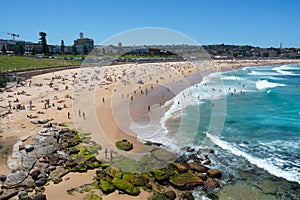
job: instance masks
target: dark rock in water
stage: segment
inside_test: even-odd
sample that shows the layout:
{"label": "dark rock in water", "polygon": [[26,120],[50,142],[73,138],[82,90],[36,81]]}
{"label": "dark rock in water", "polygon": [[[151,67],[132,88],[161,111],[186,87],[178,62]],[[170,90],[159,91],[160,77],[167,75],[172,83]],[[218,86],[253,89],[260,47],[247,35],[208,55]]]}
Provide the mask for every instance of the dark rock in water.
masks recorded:
{"label": "dark rock in water", "polygon": [[194,152],[196,150],[194,148],[188,147],[186,151],[189,152]]}
{"label": "dark rock in water", "polygon": [[179,174],[174,176],[169,179],[170,183],[176,188],[181,189],[191,189],[197,186],[202,185],[203,185],[203,180],[198,177],[195,175],[189,172],[185,172],[187,173]]}
{"label": "dark rock in water", "polygon": [[28,172],[24,171],[16,171],[16,172],[9,174],[6,180],[6,184],[9,186],[13,186],[18,184],[24,181],[28,175]]}
{"label": "dark rock in water", "polygon": [[33,199],[34,200],[47,200],[46,195],[44,194],[40,194],[36,195]]}
{"label": "dark rock in water", "polygon": [[209,168],[205,167],[206,166],[198,165],[198,164],[194,162],[189,162],[191,163],[188,163],[189,168],[193,171],[199,172],[202,173],[206,173]]}
{"label": "dark rock in water", "polygon": [[209,170],[207,171],[207,175],[212,178],[221,178],[222,176],[222,174],[220,170],[214,169],[216,170]]}
{"label": "dark rock in water", "polygon": [[205,180],[204,187],[207,191],[208,190],[219,188],[220,186],[218,182],[212,178],[209,178],[206,182]]}
{"label": "dark rock in water", "polygon": [[164,193],[167,198],[171,200],[177,199],[176,198],[176,193],[174,191],[170,190],[171,191],[167,191]]}
{"label": "dark rock in water", "polygon": [[7,179],[7,176],[0,174],[0,181],[3,182]]}
{"label": "dark rock in water", "polygon": [[194,200],[194,198],[191,192],[186,192],[182,194],[181,197],[182,200]]}
{"label": "dark rock in water", "polygon": [[45,185],[47,182],[47,178],[43,177],[39,179],[35,182],[36,186],[40,187],[41,186]]}
{"label": "dark rock in water", "polygon": [[207,165],[211,163],[211,160],[210,159],[206,159],[203,163],[203,165]]}
{"label": "dark rock in water", "polygon": [[24,191],[19,191],[18,194],[19,199],[22,200],[29,200],[30,199],[27,192],[23,190]]}

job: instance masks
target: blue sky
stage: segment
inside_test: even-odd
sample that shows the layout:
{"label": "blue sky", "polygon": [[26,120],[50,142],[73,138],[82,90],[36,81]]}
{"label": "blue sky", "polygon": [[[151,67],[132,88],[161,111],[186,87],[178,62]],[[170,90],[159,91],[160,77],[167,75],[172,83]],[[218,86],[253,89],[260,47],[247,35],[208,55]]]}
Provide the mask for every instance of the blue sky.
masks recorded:
{"label": "blue sky", "polygon": [[100,44],[104,40],[112,36],[121,32],[136,28],[149,27],[159,27],[171,29],[178,31],[194,39],[200,44],[247,44],[264,47],[278,47],[281,41],[284,47],[300,47],[300,0],[274,0],[270,1],[266,0],[242,0],[238,1],[234,0],[205,0],[183,1],[172,0],[168,1],[164,0],[122,0],[118,1],[94,0],[54,0],[50,1],[24,0],[17,0],[11,1],[5,0],[1,1],[0,20],[0,38],[10,39],[6,32],[21,34],[19,39],[37,42],[39,37],[38,34],[41,30],[47,33],[47,39],[49,44],[60,44],[62,38],[67,45],[72,45],[74,39],[79,38],[79,32],[84,32],[84,35],[94,39],[96,44]]}

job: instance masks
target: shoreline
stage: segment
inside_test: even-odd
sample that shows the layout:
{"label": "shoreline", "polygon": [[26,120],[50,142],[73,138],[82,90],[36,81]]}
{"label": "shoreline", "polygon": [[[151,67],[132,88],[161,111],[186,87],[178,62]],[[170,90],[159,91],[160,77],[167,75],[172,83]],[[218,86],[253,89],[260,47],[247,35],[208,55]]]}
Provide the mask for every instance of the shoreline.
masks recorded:
{"label": "shoreline", "polygon": [[[21,103],[27,104],[32,100],[34,104],[38,104],[38,100],[51,96],[51,100],[55,96],[60,96],[58,100],[54,101],[65,100],[63,103],[55,103],[61,105],[65,103],[68,107],[60,111],[46,109],[43,118],[51,118],[55,115],[55,121],[60,122],[69,121],[70,125],[70,128],[76,127],[92,133],[92,140],[103,146],[97,158],[105,160],[103,150],[115,148],[115,141],[125,138],[132,142],[134,149],[127,154],[137,154],[149,151],[152,147],[142,144],[136,137],[133,132],[129,130],[128,121],[125,115],[119,119],[124,120],[124,123],[120,125],[123,129],[122,131],[118,126],[111,111],[112,107],[109,103],[111,100],[111,96],[114,92],[113,88],[113,84],[108,85],[108,89],[103,88],[99,88],[96,90],[86,91],[80,94],[84,96],[76,96],[76,93],[71,93],[73,90],[71,80],[66,80],[69,90],[60,89],[57,93],[51,93],[48,88],[38,91],[31,91],[30,88],[21,88],[23,91],[29,89],[27,93],[35,93],[30,96],[24,97],[24,100],[19,99]],[[0,124],[0,127],[5,130],[9,130],[14,133],[6,135],[1,134],[1,140],[5,140],[13,137],[28,136],[29,132],[32,135],[37,134],[36,127],[30,123],[29,119],[27,123],[23,120],[26,114],[33,114],[33,111],[28,109],[24,111],[13,112],[12,116]],[[156,89],[162,86],[153,86],[154,93],[150,92],[147,98],[142,98],[146,95],[136,95],[133,100],[137,106],[130,107],[132,119],[137,120],[145,117],[145,114],[148,115],[147,108],[148,105],[162,104],[173,97],[165,96],[165,100],[158,99],[163,89]],[[232,66],[226,61],[221,61],[216,68],[216,70],[235,70],[240,67],[248,67],[249,63],[241,66],[239,62]],[[64,76],[69,78],[70,74],[82,71],[76,68],[74,71],[70,70],[55,72],[51,75],[63,74]],[[33,77],[33,83],[37,83],[38,81],[45,82],[44,78],[50,75],[51,73]],[[51,185],[47,186],[46,193],[47,195],[47,190],[54,191],[56,187],[60,187],[60,184],[56,185]],[[80,99],[80,101],[74,103],[72,99],[64,98],[67,95],[73,96],[76,100]],[[86,114],[86,119],[78,116],[79,109]],[[276,63],[255,63],[251,66],[264,65],[271,65]],[[17,131],[20,126],[16,125],[21,121],[24,121],[21,131]],[[70,120],[66,120],[67,112],[73,113]],[[193,73],[188,71],[183,76],[179,76],[185,78]],[[81,98],[93,94],[94,91],[96,95],[92,98]],[[59,88],[63,88],[67,84],[57,83]],[[42,108],[43,104],[33,109],[35,112]],[[96,121],[101,121],[98,128],[91,125],[99,122]],[[122,101],[117,101],[115,105],[123,106]],[[116,150],[118,153],[126,155],[126,152]],[[70,181],[78,175],[70,175]],[[280,64],[286,63],[286,60],[280,60]],[[88,109],[85,105],[92,105],[92,108]],[[100,101],[104,96],[105,102]],[[122,112],[118,108],[115,112]],[[102,134],[105,132],[109,132],[111,134]],[[5,166],[1,167],[1,169],[7,169]],[[24,142],[30,143],[31,139]],[[71,187],[67,183],[65,187]],[[62,186],[62,190],[67,189]],[[104,199],[109,198],[104,195]],[[169,83],[160,83],[164,85]],[[88,87],[88,83],[84,86]],[[54,91],[52,87],[50,90]],[[175,94],[177,90],[174,89]],[[156,64],[155,65],[160,65],[160,63]],[[112,66],[114,69],[116,66]],[[191,83],[186,85],[192,85]],[[145,90],[143,87],[140,88]],[[14,97],[19,97],[15,95]]]}

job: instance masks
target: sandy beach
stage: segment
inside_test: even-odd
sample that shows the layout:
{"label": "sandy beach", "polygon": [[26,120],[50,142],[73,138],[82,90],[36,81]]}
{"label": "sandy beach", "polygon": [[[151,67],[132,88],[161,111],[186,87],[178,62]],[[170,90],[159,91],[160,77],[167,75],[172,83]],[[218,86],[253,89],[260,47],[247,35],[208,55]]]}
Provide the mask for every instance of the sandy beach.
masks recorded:
{"label": "sandy beach", "polygon": [[[0,162],[1,174],[7,175],[17,166],[11,165],[11,152],[13,148],[13,144],[19,141],[24,145],[32,143],[34,138],[41,129],[41,125],[32,123],[32,120],[46,120],[52,123],[68,123],[70,129],[76,128],[91,133],[92,140],[101,145],[102,149],[96,157],[100,160],[110,161],[111,157],[106,155],[106,151],[136,159],[153,148],[143,144],[138,138],[136,133],[130,129],[131,124],[140,120],[147,121],[158,119],[163,113],[161,106],[185,88],[201,81],[203,76],[213,71],[219,71],[232,70],[242,66],[254,66],[300,62],[299,60],[218,60],[208,63],[201,63],[197,65],[187,62],[133,64],[106,66],[99,68],[85,68],[73,69],[35,76],[14,87],[0,94],[0,105],[3,115],[0,124]],[[85,173],[70,173],[63,178],[63,182],[59,184],[51,183],[44,188],[48,199],[82,199],[84,194],[75,193],[74,195],[68,195],[67,190],[92,182],[94,171],[89,171]],[[133,144],[133,149],[129,152],[118,150],[115,146],[115,141],[126,139]],[[143,191],[140,195],[134,198],[123,194],[122,199],[146,199],[151,194]],[[103,199],[118,199],[120,194],[114,193],[103,197]]]}

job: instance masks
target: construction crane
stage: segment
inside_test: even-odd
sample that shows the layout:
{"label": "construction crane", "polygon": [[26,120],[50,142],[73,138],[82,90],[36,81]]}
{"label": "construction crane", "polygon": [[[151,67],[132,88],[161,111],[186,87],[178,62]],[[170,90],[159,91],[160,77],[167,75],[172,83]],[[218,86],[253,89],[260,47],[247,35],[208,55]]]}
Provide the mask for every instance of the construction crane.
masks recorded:
{"label": "construction crane", "polygon": [[20,35],[13,33],[11,33],[7,32],[7,34],[12,36],[13,40],[15,40],[15,37],[19,37]]}

